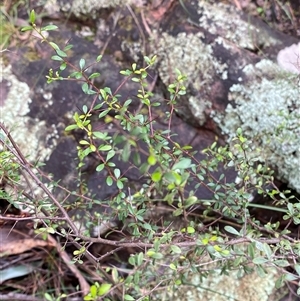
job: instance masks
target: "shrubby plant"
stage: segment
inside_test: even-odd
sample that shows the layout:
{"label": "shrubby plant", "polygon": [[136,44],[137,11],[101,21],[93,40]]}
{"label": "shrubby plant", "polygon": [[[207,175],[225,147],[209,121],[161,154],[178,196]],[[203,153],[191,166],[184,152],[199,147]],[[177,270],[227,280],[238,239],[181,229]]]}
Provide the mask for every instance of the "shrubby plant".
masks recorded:
{"label": "shrubby plant", "polygon": [[[300,243],[290,235],[288,228],[280,229],[280,221],[264,224],[251,215],[249,210],[253,207],[281,211],[290,224],[299,224],[300,213],[299,200],[276,188],[272,171],[249,155],[252,145],[239,128],[230,146],[219,146],[215,143],[203,151],[207,159],[200,161],[195,158],[196,151],[190,145],[181,145],[176,142],[176,134],[171,131],[172,117],[176,109],[177,99],[186,93],[185,76],[177,69],[175,81],[168,86],[169,98],[167,103],[170,110],[164,114],[169,128],[163,131],[157,127],[152,113],[161,103],[153,100],[153,93],[148,89],[147,78],[157,57],[145,57],[145,67],[139,67],[134,62],[130,69],[121,70],[121,75],[139,85],[137,96],[143,109],[136,112],[131,110],[131,99],[121,102],[120,97],[108,87],[96,88],[92,79],[102,76],[99,72],[89,73],[90,67],[82,57],[76,67],[68,61],[68,51],[73,45],[67,45],[62,49],[44,35],[44,31],[56,30],[57,26],[51,24],[39,29],[35,24],[35,14],[33,10],[30,15],[31,25],[22,29],[35,31],[55,52],[51,59],[61,64],[58,71],[49,70],[47,82],[75,79],[82,82],[82,92],[93,97],[92,106],[83,105],[82,111],[74,114],[72,123],[66,127],[66,132],[81,131],[84,135],[77,145],[79,178],[88,157],[92,154],[97,157],[96,172],[104,175],[106,185],[115,187],[116,194],[108,200],[99,202],[99,206],[109,207],[109,215],[96,213],[96,222],[90,221],[88,228],[106,225],[109,232],[127,233],[121,240],[107,239],[104,233],[92,236],[88,231],[81,232],[68,213],[67,207],[50,192],[51,185],[65,191],[67,195],[76,195],[83,207],[98,201],[88,197],[86,183],[79,183],[86,188],[72,192],[56,183],[46,186],[40,178],[42,174],[38,168],[33,171],[24,157],[19,157],[14,150],[17,146],[11,143],[12,139],[7,131],[3,132],[11,142],[1,138],[1,144],[7,146],[0,153],[1,175],[12,185],[19,180],[19,175],[11,174],[14,166],[27,172],[47,195],[47,201],[36,204],[35,214],[42,212],[53,219],[42,219],[42,230],[63,237],[77,248],[72,255],[74,264],[84,264],[85,257],[99,273],[99,280],[91,283],[89,294],[85,295],[84,300],[116,300],[148,300],[162,286],[175,290],[189,281],[189,273],[197,273],[203,277],[213,274],[216,267],[226,274],[235,269],[241,274],[255,271],[263,277],[269,267],[274,267],[283,272],[275,284],[278,288],[288,281],[299,282],[300,270],[298,259],[300,255]],[[121,267],[101,268],[101,261],[106,255],[98,257],[89,250],[90,243],[101,243],[115,248],[108,255],[124,248],[132,250],[127,262],[123,262]],[[141,184],[134,192],[130,187],[126,172],[117,165],[120,161],[127,162],[141,174]],[[225,175],[215,178],[214,173],[221,164],[228,168],[234,168],[238,175],[239,183],[227,183]],[[99,120],[114,124],[118,130],[113,134],[95,129],[93,123],[95,116]],[[275,201],[273,207],[250,202],[256,193],[266,196]],[[213,199],[204,199],[196,197],[196,191],[203,185],[213,192]],[[69,75],[63,77],[62,72],[69,71]],[[93,65],[101,62],[100,55]],[[163,209],[162,217],[156,218]],[[113,228],[121,223],[121,228]],[[6,168],[8,158],[10,166]],[[63,216],[64,224],[60,223]]]}

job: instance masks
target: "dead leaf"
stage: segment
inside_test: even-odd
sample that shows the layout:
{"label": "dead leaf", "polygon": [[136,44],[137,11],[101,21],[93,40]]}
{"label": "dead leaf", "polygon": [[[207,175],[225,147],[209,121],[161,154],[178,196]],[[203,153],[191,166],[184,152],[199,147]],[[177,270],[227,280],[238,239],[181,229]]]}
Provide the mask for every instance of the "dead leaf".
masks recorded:
{"label": "dead leaf", "polygon": [[49,246],[53,247],[53,243],[47,240],[42,240],[38,238],[33,238],[26,234],[14,229],[8,228],[0,228],[0,257],[8,256],[11,255],[20,254],[27,251],[37,247],[44,247]]}

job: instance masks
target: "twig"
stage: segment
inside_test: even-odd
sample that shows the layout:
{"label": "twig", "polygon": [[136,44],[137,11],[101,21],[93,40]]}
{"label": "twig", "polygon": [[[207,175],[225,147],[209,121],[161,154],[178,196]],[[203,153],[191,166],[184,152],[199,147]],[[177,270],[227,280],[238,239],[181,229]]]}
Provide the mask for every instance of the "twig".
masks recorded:
{"label": "twig", "polygon": [[11,136],[9,132],[6,128],[3,123],[0,123],[0,128],[2,129],[13,146],[13,148],[6,143],[0,138],[1,143],[8,148],[11,153],[17,158],[20,164],[27,172],[35,182],[47,195],[59,209],[63,215],[63,216],[69,225],[70,227],[76,235],[78,234],[78,230],[74,223],[71,219],[66,211],[60,203],[52,194],[46,186],[40,180],[31,169],[31,165],[26,159],[22,153],[14,140]]}
{"label": "twig", "polygon": [[48,239],[56,248],[59,254],[63,260],[70,270],[71,270],[78,280],[80,285],[83,296],[87,295],[90,291],[90,286],[83,276],[81,274],[77,268],[76,265],[72,264],[69,255],[65,252],[61,246],[53,237],[49,235],[48,238]]}
{"label": "twig", "polygon": [[242,10],[241,4],[240,4],[238,0],[233,0],[235,4],[238,9],[238,10]]}
{"label": "twig", "polygon": [[10,292],[12,293],[4,294],[0,294],[0,300],[11,301],[19,301],[17,300],[24,301],[44,301],[44,299],[38,298],[33,296],[22,294],[14,293]]}

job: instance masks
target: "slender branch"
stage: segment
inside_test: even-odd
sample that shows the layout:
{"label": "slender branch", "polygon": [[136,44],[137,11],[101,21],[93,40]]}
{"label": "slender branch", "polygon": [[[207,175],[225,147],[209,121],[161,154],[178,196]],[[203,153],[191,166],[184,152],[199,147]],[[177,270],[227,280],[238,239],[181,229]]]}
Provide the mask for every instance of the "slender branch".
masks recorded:
{"label": "slender branch", "polygon": [[63,216],[75,234],[75,235],[78,234],[78,230],[74,223],[69,216],[67,212],[60,203],[52,194],[49,190],[44,183],[42,183],[32,170],[31,168],[31,164],[29,163],[21,152],[19,148],[14,140],[11,136],[9,132],[6,128],[3,123],[0,123],[0,128],[2,129],[13,146],[13,148],[10,146],[0,137],[0,140],[3,145],[8,148],[11,153],[15,155],[15,156],[18,160],[21,166],[31,177],[35,182],[46,194],[51,200],[59,209],[63,215]]}

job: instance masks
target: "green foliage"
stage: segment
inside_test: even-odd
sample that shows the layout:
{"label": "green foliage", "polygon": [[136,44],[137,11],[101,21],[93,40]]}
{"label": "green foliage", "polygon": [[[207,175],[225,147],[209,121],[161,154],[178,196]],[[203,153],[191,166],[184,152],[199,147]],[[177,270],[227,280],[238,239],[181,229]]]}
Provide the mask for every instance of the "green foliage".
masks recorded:
{"label": "green foliage", "polygon": [[[156,126],[153,111],[162,104],[153,100],[153,93],[148,86],[149,71],[156,61],[156,56],[144,58],[145,66],[140,67],[134,62],[130,69],[120,70],[126,81],[130,80],[138,84],[136,96],[140,103],[142,110],[132,110],[132,100],[120,101],[120,97],[108,87],[96,87],[92,79],[102,76],[99,72],[89,72],[90,67],[102,62],[100,56],[90,66],[82,57],[76,66],[68,61],[68,51],[73,45],[68,45],[61,49],[57,44],[48,41],[42,32],[58,29],[53,24],[39,29],[35,24],[35,14],[33,10],[30,14],[30,25],[23,30],[34,30],[53,50],[52,60],[60,63],[58,71],[49,70],[47,82],[73,79],[81,83],[82,93],[92,96],[94,100],[91,106],[83,105],[81,112],[74,113],[72,123],[65,128],[66,132],[79,131],[84,134],[77,147],[79,175],[91,153],[98,161],[95,171],[104,178],[105,185],[116,187],[116,192],[105,204],[112,210],[109,216],[101,216],[103,224],[113,222],[112,217],[121,223],[129,238],[113,241],[101,237],[93,238],[87,233],[82,234],[68,215],[66,208],[48,194],[48,202],[36,204],[38,211],[47,208],[47,216],[56,217],[58,211],[62,212],[67,229],[57,222],[44,220],[44,228],[38,229],[39,233],[54,233],[72,240],[76,249],[73,253],[73,264],[82,264],[85,256],[94,258],[88,247],[89,243],[97,242],[111,245],[118,248],[131,247],[139,250],[129,256],[126,268],[107,268],[103,275],[110,276],[103,282],[94,281],[84,300],[98,300],[99,296],[112,301],[116,293],[121,300],[149,300],[159,286],[167,286],[175,290],[188,281],[190,273],[198,273],[202,278],[213,274],[215,269],[220,269],[224,274],[237,269],[241,274],[255,271],[263,277],[268,266],[272,266],[283,272],[283,276],[276,283],[277,288],[287,281],[299,281],[299,263],[295,264],[300,254],[300,245],[298,241],[288,236],[288,231],[278,229],[279,224],[262,223],[251,216],[249,209],[256,205],[250,202],[252,194],[257,192],[274,200],[285,214],[283,218],[296,225],[300,222],[300,208],[298,202],[292,202],[292,198],[279,191],[273,182],[273,172],[255,158],[247,156],[252,147],[239,128],[231,146],[218,146],[216,142],[203,151],[207,158],[201,161],[195,159],[197,151],[188,145],[180,145],[176,140],[176,134],[171,132],[172,117],[175,112],[178,98],[186,93],[185,83],[186,77],[177,69],[175,81],[168,86],[169,98],[167,102],[169,109],[164,115],[169,128],[163,131]],[[16,163],[13,152],[9,149],[0,153],[1,176],[12,182],[18,182],[20,163]],[[133,191],[128,177],[120,162],[130,163],[141,175],[140,186]],[[95,202],[88,195],[86,184],[82,179],[77,191],[68,193],[78,197],[77,203],[87,207],[86,201]],[[213,176],[220,166],[235,169],[239,178],[239,184],[227,182],[225,175]],[[113,134],[94,128],[94,119],[115,125],[120,130]],[[200,199],[195,192],[203,185],[212,192],[212,199]],[[158,213],[161,208],[166,212],[162,218],[154,218]],[[287,267],[295,269],[295,273],[284,271]],[[98,269],[98,262],[94,259],[94,269]],[[98,225],[91,220],[90,225],[94,227]],[[225,225],[223,231],[218,220]],[[62,77],[62,71],[69,73]],[[264,208],[273,210],[276,206]],[[195,218],[194,210],[199,212]],[[51,183],[55,188],[58,183]]]}
{"label": "green foliage", "polygon": [[99,297],[100,297],[107,294],[110,289],[112,285],[113,284],[104,283],[100,285],[98,282],[95,282],[90,288],[90,293],[84,297],[84,300],[87,301],[97,301]]}

